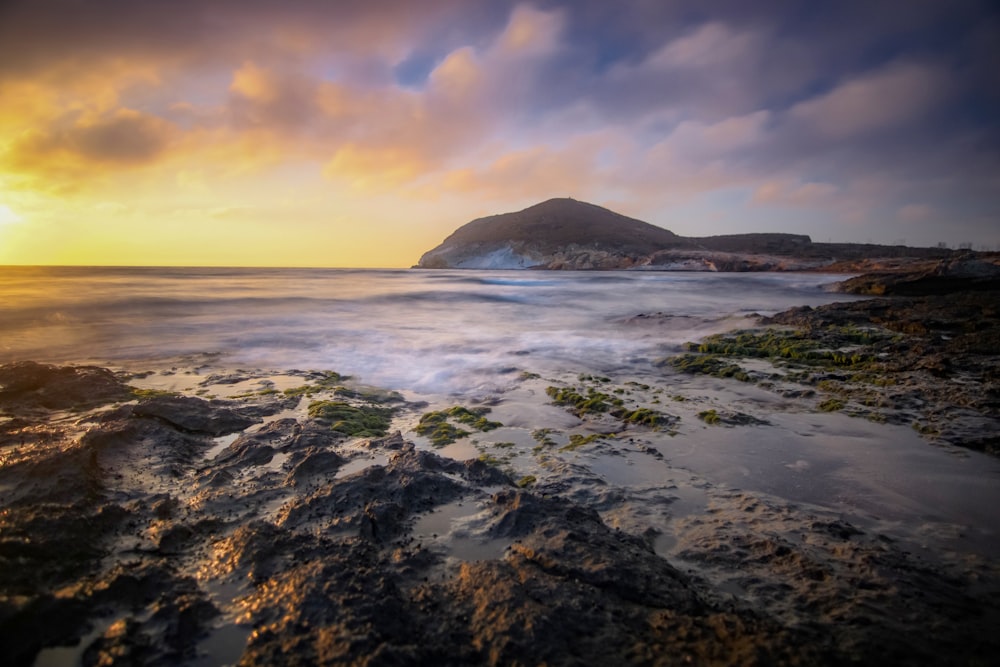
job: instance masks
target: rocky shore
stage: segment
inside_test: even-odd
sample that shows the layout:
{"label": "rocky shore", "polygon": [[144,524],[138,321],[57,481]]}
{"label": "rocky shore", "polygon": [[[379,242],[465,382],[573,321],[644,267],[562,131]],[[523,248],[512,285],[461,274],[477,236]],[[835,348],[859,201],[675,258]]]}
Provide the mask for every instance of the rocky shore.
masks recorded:
{"label": "rocky shore", "polygon": [[[731,404],[702,404],[705,388],[685,389],[683,378],[706,378],[771,393],[798,410],[851,414],[886,428],[903,423],[935,442],[997,453],[1000,426],[998,293],[983,291],[877,299],[792,310],[759,320],[751,329],[707,338],[660,362],[662,386],[620,378],[551,379],[524,371],[520,391],[533,405],[504,412],[502,400],[436,411],[391,392],[357,385],[331,371],[288,371],[281,380],[266,371],[207,372],[198,366],[145,372],[21,362],[0,366],[0,657],[6,665],[423,664],[675,665],[992,664],[1000,649],[1000,569],[995,558],[973,551],[917,550],[897,533],[821,506],[711,483],[672,461],[671,442],[718,427],[767,430],[771,414]],[[190,393],[148,388],[157,375],[185,374],[198,384]],[[628,484],[616,483],[615,471],[627,471]]]}

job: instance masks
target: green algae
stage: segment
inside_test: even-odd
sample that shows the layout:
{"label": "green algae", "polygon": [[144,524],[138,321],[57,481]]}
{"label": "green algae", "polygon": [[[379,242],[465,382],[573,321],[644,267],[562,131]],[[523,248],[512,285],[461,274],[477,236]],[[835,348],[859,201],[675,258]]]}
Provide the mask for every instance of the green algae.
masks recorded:
{"label": "green algae", "polygon": [[[550,386],[545,390],[553,403],[567,408],[571,413],[578,417],[608,413],[612,416],[621,420],[624,425],[632,424],[656,428],[675,422],[677,418],[647,407],[626,408],[624,400],[593,388],[579,389],[572,387],[558,387]],[[625,390],[613,389],[614,394]]]}
{"label": "green algae", "polygon": [[774,329],[741,331],[711,335],[699,343],[689,343],[685,346],[688,351],[718,357],[767,359],[776,362],[794,362],[799,365],[814,366],[829,368],[869,368],[876,359],[872,352],[859,350],[893,339],[894,335],[874,329],[851,326],[831,326],[825,328],[788,330]]}
{"label": "green algae", "polygon": [[527,475],[517,480],[516,485],[521,488],[527,488],[533,485],[537,482],[536,476],[532,475]]}
{"label": "green algae", "polygon": [[715,354],[702,354],[686,353],[659,361],[656,365],[661,366],[668,365],[682,372],[690,374],[702,374],[722,378],[732,378],[745,382],[751,382],[751,376],[740,366],[724,359]]}
{"label": "green algae", "polygon": [[429,438],[433,446],[440,447],[450,444],[463,437],[470,435],[470,431],[464,431],[447,422],[447,413],[437,411],[427,413],[423,415],[414,430],[418,434]]}
{"label": "green algae", "polygon": [[335,401],[318,401],[310,404],[308,408],[309,417],[323,423],[329,423],[331,430],[353,437],[380,437],[385,435],[389,428],[394,409],[369,405],[355,406],[345,402]]}
{"label": "green algae", "polygon": [[822,402],[817,406],[820,411],[828,412],[841,411],[845,406],[844,401],[836,398],[831,398]]}
{"label": "green algae", "polygon": [[569,443],[558,450],[560,451],[567,452],[572,451],[598,440],[606,436],[599,434],[593,434],[586,436],[578,434],[571,434],[569,437]]}
{"label": "green algae", "polygon": [[489,413],[491,409],[483,407],[471,409],[460,406],[455,406],[447,410],[427,412],[423,415],[414,430],[418,434],[429,438],[434,447],[443,447],[471,434],[471,433],[458,427],[448,422],[449,418],[483,432],[502,427],[502,423],[486,419],[485,415]]}
{"label": "green algae", "polygon": [[456,406],[451,408],[447,411],[447,415],[460,423],[468,425],[480,431],[485,432],[502,427],[502,423],[486,419],[485,415],[492,411],[488,408],[483,407],[471,409],[460,406]]}
{"label": "green algae", "polygon": [[279,394],[278,390],[271,388],[266,388],[260,390],[243,392],[230,396],[231,399],[239,399],[261,397]]}
{"label": "green algae", "polygon": [[537,446],[532,449],[533,453],[537,454],[541,452],[544,448],[556,446],[557,442],[548,436],[556,432],[554,429],[548,428],[541,428],[532,431],[531,435],[534,440],[539,443]]}
{"label": "green algae", "polygon": [[676,419],[663,413],[647,408],[638,408],[631,411],[624,411],[620,414],[616,414],[623,422],[651,427],[655,429],[672,423]]}
{"label": "green algae", "polygon": [[721,416],[713,409],[698,412],[697,417],[707,424],[712,425],[720,424],[722,420]]}
{"label": "green algae", "polygon": [[167,390],[155,389],[143,389],[131,387],[129,389],[133,398],[138,399],[160,398],[167,397],[176,397],[181,395],[179,392]]}
{"label": "green algae", "polygon": [[608,412],[615,405],[622,405],[622,401],[592,388],[588,389],[586,394],[582,394],[574,388],[570,387],[562,388],[551,386],[546,388],[546,394],[552,398],[554,404],[569,408],[572,413],[579,417],[588,414],[596,414]]}
{"label": "green algae", "polygon": [[351,379],[351,376],[342,375],[334,371],[327,370],[314,373],[317,377],[312,384],[307,384],[287,389],[282,392],[285,396],[294,397],[300,397],[305,396],[310,397],[322,392],[331,392],[342,386],[343,382]]}
{"label": "green algae", "polygon": [[657,361],[658,367],[669,366],[684,373],[736,379],[745,382],[754,382],[754,376],[736,363],[733,359],[765,359],[778,366],[791,367],[791,371],[783,378],[792,381],[808,381],[808,368],[869,371],[857,380],[878,383],[881,378],[878,357],[870,347],[894,339],[893,335],[874,329],[850,326],[832,327],[807,330],[783,330],[779,329],[745,330],[708,336],[699,343],[686,343],[685,353]]}
{"label": "green algae", "polygon": [[495,467],[500,467],[504,462],[504,461],[496,457],[486,453],[482,453],[478,458],[478,460],[488,465]]}
{"label": "green algae", "polygon": [[324,391],[324,389],[313,385],[301,385],[301,386],[285,389],[283,392],[284,395],[290,397],[299,397],[306,396],[311,397],[317,393]]}
{"label": "green algae", "polygon": [[343,386],[335,386],[332,391],[335,395],[353,398],[379,404],[405,402],[404,398],[399,392],[386,390],[375,388],[350,388]]}

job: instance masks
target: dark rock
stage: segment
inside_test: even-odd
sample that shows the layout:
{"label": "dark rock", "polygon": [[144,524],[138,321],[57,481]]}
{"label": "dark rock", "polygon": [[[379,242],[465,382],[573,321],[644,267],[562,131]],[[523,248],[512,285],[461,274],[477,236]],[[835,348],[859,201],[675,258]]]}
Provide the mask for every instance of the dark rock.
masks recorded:
{"label": "dark rock", "polygon": [[41,407],[52,410],[74,408],[78,409],[100,405],[115,401],[126,400],[131,397],[131,390],[111,372],[105,369],[91,366],[61,367],[26,361],[0,365],[0,406],[17,409]]}
{"label": "dark rock", "polygon": [[914,270],[869,273],[838,283],[837,289],[844,293],[879,296],[923,296],[975,291],[1000,291],[1000,262],[967,257],[945,260],[918,267]]}
{"label": "dark rock", "polygon": [[133,407],[132,412],[135,416],[161,420],[184,432],[217,436],[240,431],[254,424],[256,420],[244,416],[235,411],[230,404],[217,401],[210,402],[194,397],[178,397],[156,397],[143,400]]}

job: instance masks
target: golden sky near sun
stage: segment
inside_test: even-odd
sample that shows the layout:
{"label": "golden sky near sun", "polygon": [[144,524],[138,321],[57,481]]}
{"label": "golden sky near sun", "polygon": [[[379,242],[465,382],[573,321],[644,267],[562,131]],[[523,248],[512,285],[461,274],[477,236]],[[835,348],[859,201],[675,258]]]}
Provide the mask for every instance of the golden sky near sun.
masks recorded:
{"label": "golden sky near sun", "polygon": [[[410,266],[454,229],[475,217],[522,208],[551,197],[575,196],[689,235],[759,231],[803,232],[823,240],[997,243],[995,164],[968,136],[990,137],[996,124],[950,126],[976,82],[976,72],[956,73],[944,54],[901,52],[878,61],[844,59],[835,35],[776,33],[765,19],[752,24],[724,12],[698,21],[679,8],[626,3],[613,12],[599,2],[549,4],[382,0],[355,6],[346,3],[128,2],[43,0],[4,4],[0,18],[0,264],[325,266]],[[891,28],[873,23],[872,44]]]}

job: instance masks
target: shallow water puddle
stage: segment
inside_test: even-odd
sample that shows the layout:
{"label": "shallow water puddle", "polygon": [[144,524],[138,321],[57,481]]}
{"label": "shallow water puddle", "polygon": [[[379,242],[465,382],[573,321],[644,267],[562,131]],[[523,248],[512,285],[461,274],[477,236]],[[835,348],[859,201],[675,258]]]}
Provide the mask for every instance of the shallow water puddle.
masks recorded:
{"label": "shallow water puddle", "polygon": [[94,629],[82,637],[78,643],[72,646],[62,646],[43,648],[36,657],[32,667],[76,667],[82,663],[82,656],[87,647],[106,632],[118,619],[111,618],[104,621],[95,623]]}
{"label": "shallow water puddle", "polygon": [[276,453],[268,463],[264,464],[259,467],[276,472],[280,472],[287,461],[289,457],[289,455],[285,453]]}
{"label": "shallow water puddle", "polygon": [[388,455],[383,453],[376,453],[369,456],[365,456],[354,458],[349,461],[338,469],[335,475],[334,479],[339,479],[357,473],[375,465],[384,466],[388,464]]}
{"label": "shallow water puddle", "polygon": [[207,638],[198,643],[199,657],[190,664],[196,667],[221,667],[238,664],[246,645],[252,629],[230,623],[214,629]]}
{"label": "shallow water puddle", "polygon": [[670,470],[665,464],[648,456],[643,456],[644,460],[637,460],[627,455],[615,455],[603,454],[592,458],[588,463],[591,470],[610,484],[617,486],[644,486],[671,485],[674,481],[669,477]]}
{"label": "shallow water puddle", "polygon": [[471,528],[476,523],[472,518],[483,512],[476,502],[467,500],[460,500],[440,506],[433,511],[420,517],[414,525],[413,534],[417,539],[436,541],[445,546],[450,556],[465,561],[500,559],[509,544],[509,540],[484,538],[473,534]]}
{"label": "shallow water puddle", "polygon": [[[670,505],[670,514],[672,520],[704,512],[708,503],[708,491],[704,488],[683,484],[671,489],[671,494],[675,499]],[[672,555],[679,541],[673,522],[672,521],[661,527],[661,531],[654,539],[653,544],[655,552],[660,556],[667,557]]]}
{"label": "shallow water puddle", "polygon": [[464,438],[441,448],[436,448],[429,444],[428,439],[423,439],[426,444],[426,449],[429,449],[442,456],[460,461],[477,458],[480,453],[476,447],[469,438]]}
{"label": "shallow water puddle", "polygon": [[205,456],[206,460],[213,460],[234,442],[241,434],[240,432],[230,434],[213,438],[215,444],[206,451]]}

